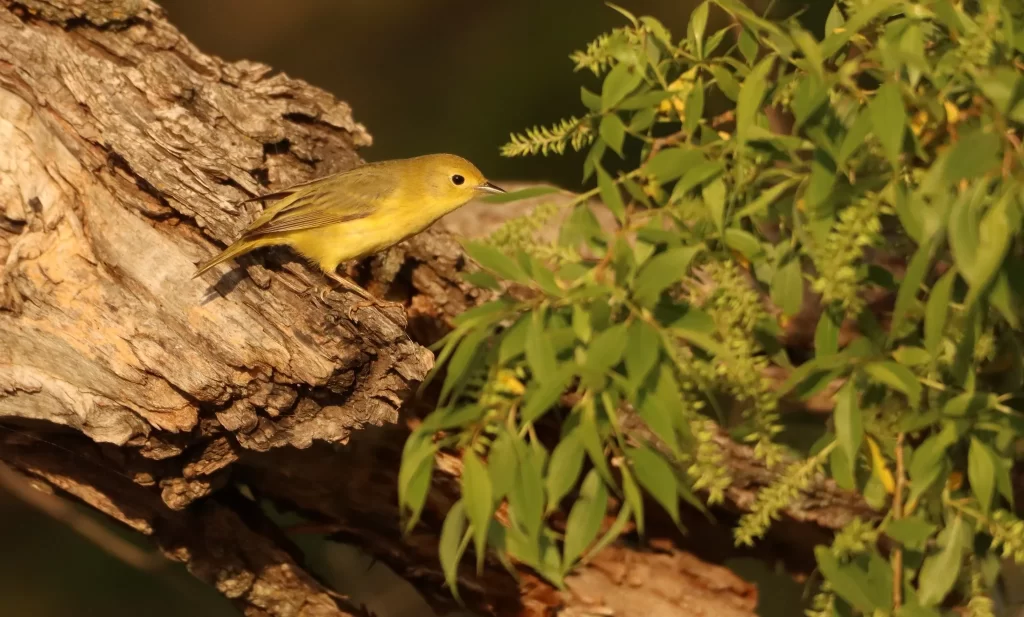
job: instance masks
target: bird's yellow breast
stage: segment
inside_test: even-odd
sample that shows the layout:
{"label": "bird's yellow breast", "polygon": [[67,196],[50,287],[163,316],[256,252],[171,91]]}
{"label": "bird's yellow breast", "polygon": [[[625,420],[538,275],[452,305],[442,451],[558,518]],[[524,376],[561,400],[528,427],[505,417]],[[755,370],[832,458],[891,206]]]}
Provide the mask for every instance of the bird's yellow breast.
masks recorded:
{"label": "bird's yellow breast", "polygon": [[316,229],[312,229],[290,234],[288,243],[297,251],[312,261],[317,262],[324,271],[332,271],[343,262],[368,256],[390,247],[424,230],[439,218],[463,204],[466,200],[411,198],[400,191],[387,199],[383,200],[376,212],[365,217]]}

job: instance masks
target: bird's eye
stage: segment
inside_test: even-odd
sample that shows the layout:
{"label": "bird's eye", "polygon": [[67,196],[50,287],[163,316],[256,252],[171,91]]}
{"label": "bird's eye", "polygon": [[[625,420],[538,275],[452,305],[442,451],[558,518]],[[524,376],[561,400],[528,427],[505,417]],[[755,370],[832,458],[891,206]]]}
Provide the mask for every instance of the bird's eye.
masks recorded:
{"label": "bird's eye", "polygon": [[452,182],[457,186],[464,184],[465,180],[465,178],[461,175],[456,174],[451,177]]}

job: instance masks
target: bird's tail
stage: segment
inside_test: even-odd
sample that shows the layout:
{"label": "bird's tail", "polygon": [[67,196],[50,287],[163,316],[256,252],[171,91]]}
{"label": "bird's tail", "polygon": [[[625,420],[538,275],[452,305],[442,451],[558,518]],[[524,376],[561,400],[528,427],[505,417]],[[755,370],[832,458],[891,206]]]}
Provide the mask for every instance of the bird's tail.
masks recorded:
{"label": "bird's tail", "polygon": [[275,243],[267,239],[239,239],[213,258],[200,265],[197,269],[192,278],[196,278],[209,270],[215,266],[228,260],[242,255],[260,247],[269,245]]}

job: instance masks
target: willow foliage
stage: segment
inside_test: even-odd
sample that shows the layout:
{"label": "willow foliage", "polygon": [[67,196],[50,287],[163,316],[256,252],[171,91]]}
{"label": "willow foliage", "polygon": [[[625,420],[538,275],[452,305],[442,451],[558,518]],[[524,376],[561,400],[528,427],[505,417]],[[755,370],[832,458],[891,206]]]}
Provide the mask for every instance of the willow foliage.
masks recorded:
{"label": "willow foliage", "polygon": [[[815,554],[825,582],[813,602],[813,614],[936,614],[952,598],[985,615],[1001,556],[1024,559],[1024,523],[1014,515],[1010,470],[1023,431],[1024,281],[1022,126],[1024,122],[1024,4],[1019,0],[848,0],[834,6],[821,39],[790,21],[765,20],[736,0],[708,0],[693,13],[685,37],[674,37],[657,19],[624,14],[624,25],[571,56],[575,66],[601,78],[599,91],[581,89],[581,112],[553,126],[514,135],[503,151],[510,156],[586,151],[583,176],[596,187],[574,200],[556,246],[530,242],[537,220],[514,220],[488,241],[467,246],[482,269],[472,282],[499,290],[499,298],[463,314],[440,347],[439,363],[445,370],[441,404],[406,444],[400,500],[413,526],[424,502],[436,452],[444,448],[463,456],[462,497],[445,522],[440,554],[454,590],[456,567],[471,545],[481,565],[486,553],[527,564],[556,584],[577,564],[615,539],[630,522],[643,534],[646,508],[655,503],[678,523],[681,509],[721,501],[731,480],[717,437],[721,429],[752,448],[778,474],[734,529],[737,543],[755,543],[787,506],[824,472],[879,510],[877,520],[855,520]],[[811,444],[788,439],[782,403],[814,396],[837,383],[832,415]],[[811,354],[794,355],[782,342],[791,318],[821,299]],[[869,300],[886,293],[895,299],[891,315],[882,316]],[[731,26],[708,32],[711,11],[729,13]],[[615,216],[614,228],[599,225],[594,197]],[[704,107],[725,97],[730,111],[712,117]],[[878,548],[884,534],[894,550]]]}

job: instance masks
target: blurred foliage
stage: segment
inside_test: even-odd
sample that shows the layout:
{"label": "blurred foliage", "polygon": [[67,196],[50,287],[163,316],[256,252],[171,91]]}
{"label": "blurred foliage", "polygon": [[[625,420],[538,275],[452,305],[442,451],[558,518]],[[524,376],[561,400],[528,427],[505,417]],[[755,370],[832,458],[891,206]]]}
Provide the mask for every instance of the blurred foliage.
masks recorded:
{"label": "blurred foliage", "polygon": [[[209,586],[188,574],[182,565],[167,560],[159,569],[143,571],[97,546],[66,525],[15,499],[0,490],[0,524],[4,530],[0,564],[0,615],[23,617],[103,616],[110,617],[145,615],[156,617],[191,615],[198,617],[222,617],[236,612],[230,602]],[[155,550],[148,540],[125,527],[108,524],[109,518],[84,506],[68,503],[66,516],[103,526],[107,533],[134,544],[146,552]]]}
{"label": "blurred foliage", "polygon": [[[720,424],[778,473],[733,530],[737,544],[752,544],[822,472],[884,513],[879,521],[854,520],[815,553],[824,583],[813,603],[813,615],[936,615],[950,602],[964,602],[979,617],[988,611],[1002,556],[1024,562],[1024,522],[1015,517],[1010,471],[1023,430],[1024,274],[1024,152],[1024,3],[1020,0],[845,0],[832,7],[825,30],[817,37],[794,19],[766,19],[737,0],[708,0],[696,8],[680,38],[659,21],[618,8],[623,24],[571,56],[577,69],[601,75],[600,87],[579,91],[583,110],[551,126],[514,134],[502,152],[508,156],[581,151],[584,180],[596,185],[576,198],[555,248],[529,242],[536,220],[514,220],[487,242],[466,243],[469,254],[484,268],[471,280],[500,292],[500,298],[460,315],[439,348],[438,365],[444,372],[440,406],[407,442],[400,479],[400,498],[412,529],[424,504],[437,450],[462,452],[462,496],[446,517],[440,543],[442,564],[457,595],[457,567],[472,547],[478,568],[488,554],[528,565],[558,586],[575,566],[615,540],[631,521],[642,535],[653,503],[679,525],[681,499],[699,508],[721,501],[730,476],[713,433]],[[805,451],[786,445],[779,409],[783,397],[805,399],[840,379],[828,429]],[[809,300],[805,286],[821,296],[824,310],[814,334],[814,357],[799,363],[782,344],[781,331]],[[880,291],[896,297],[889,322],[871,311],[866,295]],[[614,229],[599,226],[595,197],[615,216]],[[728,112],[711,115],[706,103],[717,95],[733,102]],[[843,322],[858,326],[851,340],[839,339]],[[781,385],[766,376],[771,367],[790,375]],[[901,273],[881,267],[897,260],[907,265]],[[730,403],[743,410],[737,422],[727,413]],[[882,535],[892,541],[893,551],[879,550]]]}
{"label": "blurred foliage", "polygon": [[[352,105],[356,120],[367,125],[375,144],[362,153],[370,161],[448,151],[468,157],[495,180],[521,179],[544,180],[577,189],[579,161],[573,157],[541,159],[503,158],[493,147],[513,129],[543,122],[578,101],[578,82],[566,78],[564,57],[593,34],[616,25],[614,13],[604,11],[601,0],[531,0],[480,2],[473,0],[450,0],[442,5],[426,0],[393,0],[389,2],[304,0],[159,0],[171,18],[203,51],[228,58],[257,60],[332,92]],[[683,27],[697,0],[624,0],[623,5],[634,11],[658,13],[669,28]],[[749,0],[747,4],[760,11],[771,5],[782,14],[802,9],[802,20],[820,30],[828,7],[798,0]],[[599,83],[592,74],[587,81]]]}

